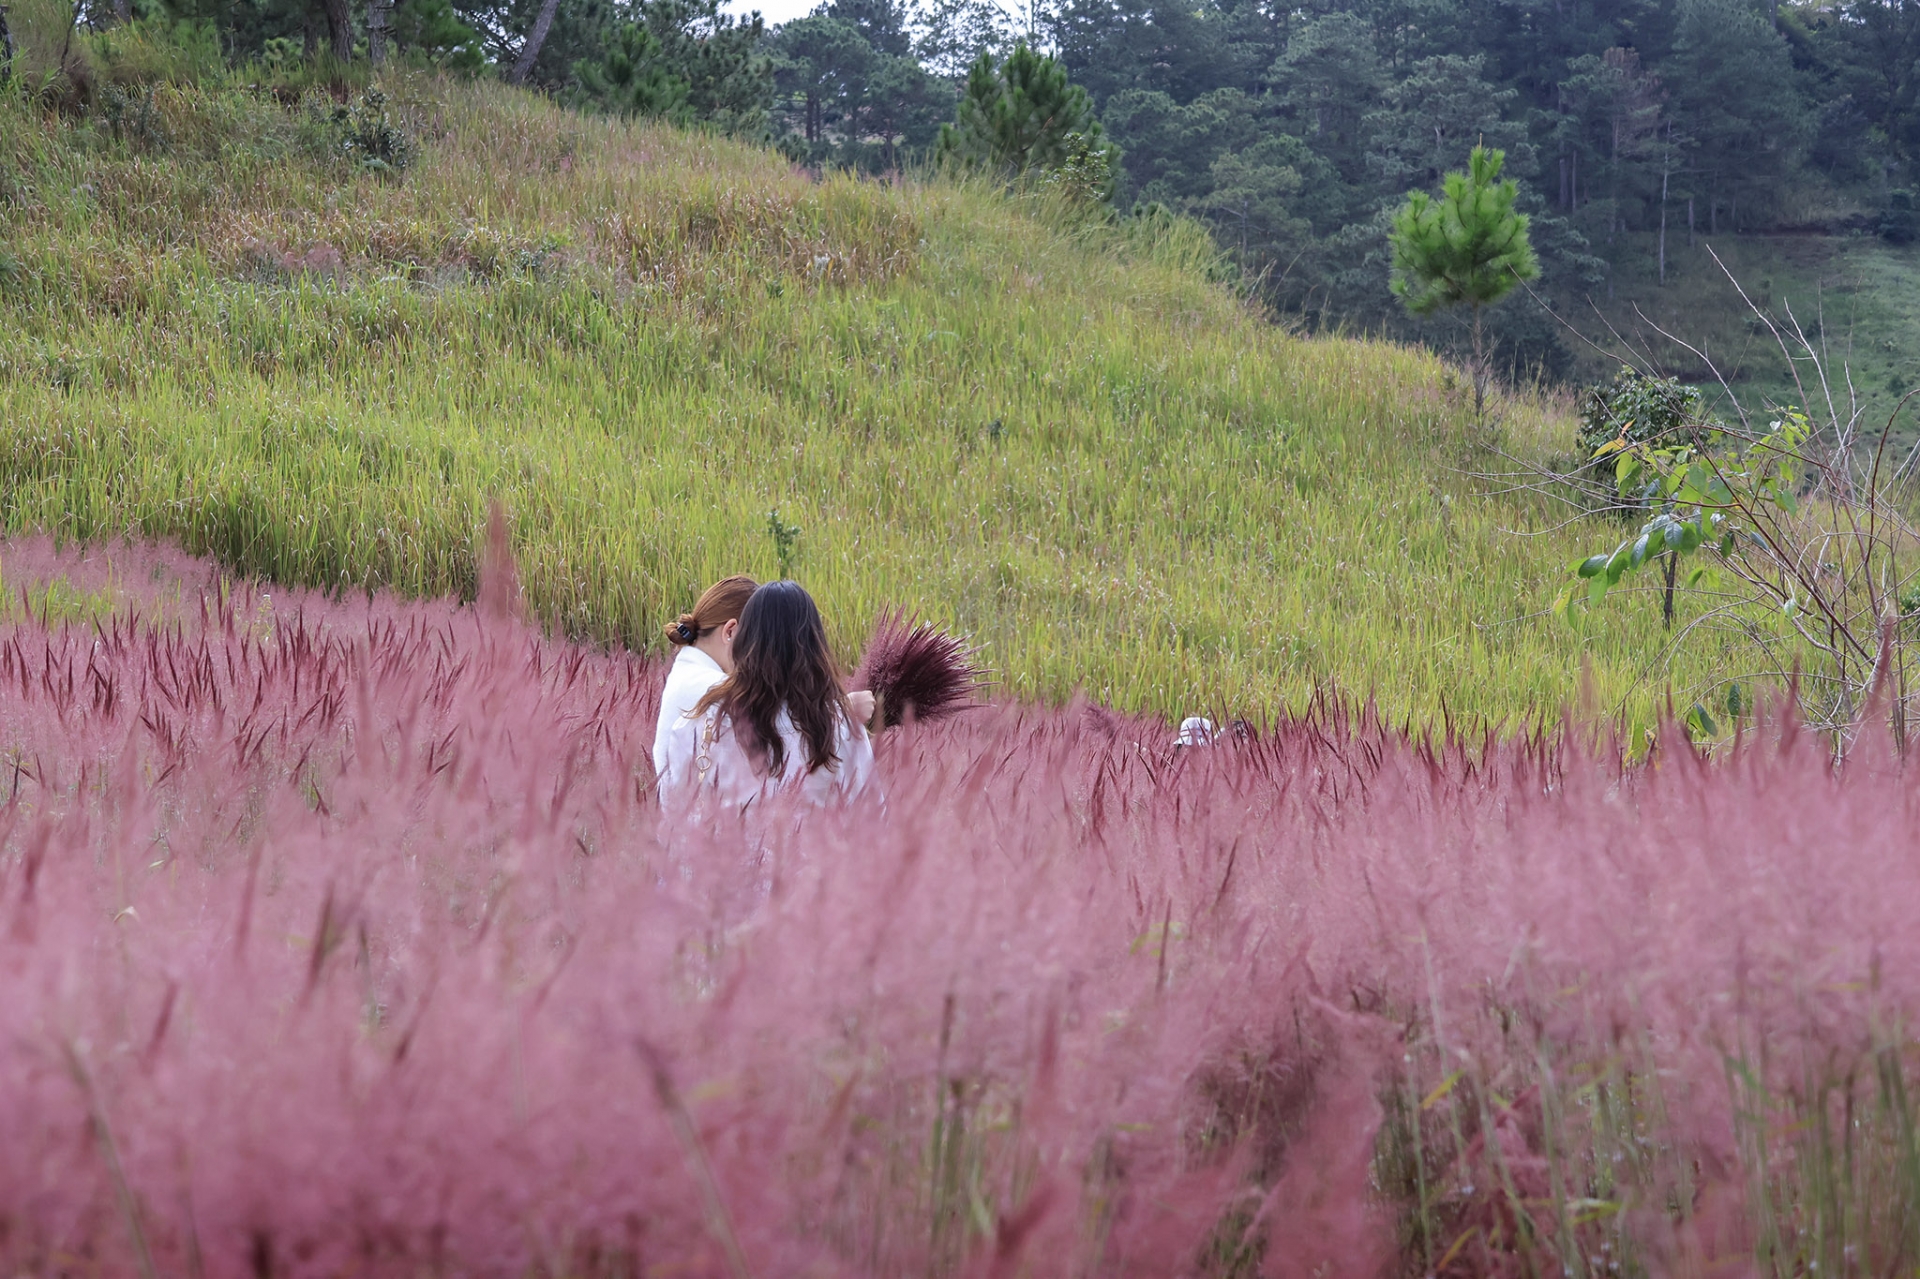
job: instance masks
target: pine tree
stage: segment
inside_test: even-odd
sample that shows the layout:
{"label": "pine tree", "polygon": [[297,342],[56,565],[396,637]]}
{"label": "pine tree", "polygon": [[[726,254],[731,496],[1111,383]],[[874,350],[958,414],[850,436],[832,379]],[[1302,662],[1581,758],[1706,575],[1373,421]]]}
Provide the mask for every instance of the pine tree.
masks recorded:
{"label": "pine tree", "polygon": [[1465,305],[1471,307],[1476,416],[1483,412],[1488,366],[1484,347],[1482,312],[1505,297],[1518,282],[1537,278],[1540,269],[1528,236],[1529,216],[1516,212],[1517,183],[1499,178],[1505,163],[1504,151],[1477,146],[1471,152],[1468,171],[1448,173],[1439,199],[1425,192],[1413,191],[1393,221],[1390,239],[1392,262],[1391,288],[1413,315],[1426,315],[1443,308]]}
{"label": "pine tree", "polygon": [[584,89],[608,110],[625,115],[663,118],[683,124],[691,122],[688,81],[663,65],[662,43],[640,23],[621,23],[608,36],[602,58],[577,64],[574,73]]}
{"label": "pine tree", "polygon": [[774,86],[772,65],[761,51],[766,29],[758,12],[740,21],[721,11],[722,0],[645,0],[631,9],[638,21],[619,23],[607,33],[599,59],[577,63],[573,72],[588,98],[622,114],[659,116],[682,122],[704,121],[736,135],[762,134]]}
{"label": "pine tree", "polygon": [[1116,155],[1105,138],[1085,90],[1069,82],[1064,67],[1057,60],[1034,52],[1023,41],[999,67],[989,53],[982,53],[970,69],[955,121],[943,127],[936,152],[940,161],[979,165],[1019,176],[1033,170],[1059,170],[1069,163],[1084,164],[1090,156],[1111,171]]}

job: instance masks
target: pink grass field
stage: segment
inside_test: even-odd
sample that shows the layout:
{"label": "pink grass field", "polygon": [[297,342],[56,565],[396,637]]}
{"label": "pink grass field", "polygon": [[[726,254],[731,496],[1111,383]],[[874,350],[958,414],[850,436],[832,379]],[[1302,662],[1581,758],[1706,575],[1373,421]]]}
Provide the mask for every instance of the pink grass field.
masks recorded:
{"label": "pink grass field", "polygon": [[[14,619],[0,624],[0,1264],[7,1274],[680,1276],[1701,1275],[1910,1274],[1920,1257],[1920,1141],[1909,1097],[1920,994],[1920,871],[1913,786],[1888,747],[1871,744],[1838,770],[1821,742],[1776,723],[1717,763],[1672,746],[1631,771],[1570,735],[1429,743],[1332,707],[1241,741],[1175,752],[1169,727],[1080,706],[993,705],[881,738],[883,801],[711,830],[663,826],[649,784],[657,663],[551,641],[496,611],[224,586],[210,567],[159,552],[0,547]],[[50,628],[19,603],[53,576],[114,611]]]}

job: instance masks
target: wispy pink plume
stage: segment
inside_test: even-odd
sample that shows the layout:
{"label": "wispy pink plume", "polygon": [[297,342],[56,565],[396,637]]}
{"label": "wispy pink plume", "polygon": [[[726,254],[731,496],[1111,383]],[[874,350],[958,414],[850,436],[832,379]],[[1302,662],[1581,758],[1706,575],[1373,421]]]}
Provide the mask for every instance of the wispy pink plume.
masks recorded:
{"label": "wispy pink plume", "polygon": [[[1167,724],[1108,712],[999,703],[898,736],[879,764],[884,801],[712,829],[662,823],[647,762],[662,668],[647,659],[567,645],[471,608],[225,586],[205,566],[172,563],[138,620],[0,622],[0,1253],[8,1274],[908,1276],[912,1275],[1603,1274],[1609,1256],[1650,1274],[1757,1272],[1769,1237],[1812,1249],[1813,1223],[1757,1201],[1812,1156],[1817,1115],[1872,1114],[1920,1011],[1916,793],[1897,761],[1836,770],[1818,740],[1758,733],[1729,762],[1707,765],[1681,745],[1632,770],[1559,738],[1411,740],[1334,702],[1250,740],[1175,752]],[[1860,1273],[1911,1267],[1896,1143],[1856,1142]],[[5,573],[84,571],[71,556],[0,548]]]}

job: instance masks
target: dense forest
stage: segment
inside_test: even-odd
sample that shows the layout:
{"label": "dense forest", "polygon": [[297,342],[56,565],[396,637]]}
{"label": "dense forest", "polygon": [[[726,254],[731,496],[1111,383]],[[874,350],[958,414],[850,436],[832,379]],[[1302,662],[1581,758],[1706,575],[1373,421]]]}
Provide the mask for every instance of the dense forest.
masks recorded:
{"label": "dense forest", "polygon": [[[1920,2],[1877,0],[1798,5],[1715,0],[1348,0],[1284,11],[1228,0],[1192,9],[1100,0],[1069,0],[1045,28],[1073,76],[1091,91],[1107,129],[1125,150],[1126,198],[1157,201],[1206,216],[1282,307],[1312,320],[1400,325],[1385,287],[1385,221],[1408,189],[1432,187],[1478,140],[1507,150],[1507,173],[1522,180],[1549,297],[1607,291],[1613,269],[1635,254],[1660,279],[1678,242],[1720,232],[1867,231],[1911,239],[1910,163],[1920,139]],[[1509,358],[1560,372],[1571,353],[1536,307],[1504,310]]]}
{"label": "dense forest", "polygon": [[[1322,0],[1295,6],[1248,0],[1055,0],[1012,15],[990,0],[835,0],[784,26],[728,16],[715,0],[199,0],[79,0],[73,22],[98,29],[135,21],[216,39],[229,62],[418,59],[540,87],[582,107],[681,120],[770,138],[798,164],[884,171],[948,160],[1009,158],[956,141],[951,121],[1033,134],[1017,145],[1017,168],[1067,163],[1059,136],[1070,133],[1107,168],[1093,183],[1123,217],[1180,212],[1209,222],[1248,288],[1301,325],[1381,330],[1447,344],[1449,332],[1401,314],[1386,287],[1386,222],[1408,189],[1430,188],[1479,141],[1506,151],[1506,174],[1519,179],[1543,270],[1539,300],[1608,299],[1621,270],[1665,285],[1673,256],[1705,236],[1818,232],[1906,243],[1920,234],[1912,169],[1920,144],[1920,0]],[[1542,305],[1505,306],[1493,320],[1503,361],[1514,371],[1566,376],[1572,346]]]}

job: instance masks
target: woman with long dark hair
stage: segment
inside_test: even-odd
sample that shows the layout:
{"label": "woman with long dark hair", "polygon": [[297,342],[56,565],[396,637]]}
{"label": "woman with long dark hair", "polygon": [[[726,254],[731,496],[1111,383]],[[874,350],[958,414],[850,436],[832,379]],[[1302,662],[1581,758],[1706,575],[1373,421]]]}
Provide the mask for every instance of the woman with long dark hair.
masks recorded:
{"label": "woman with long dark hair", "polygon": [[728,806],[743,807],[766,795],[788,792],[816,802],[856,795],[867,786],[873,763],[871,741],[844,688],[841,674],[828,647],[823,622],[814,601],[799,584],[784,580],[761,585],[747,601],[732,638],[732,673],[706,693],[692,713],[669,730],[662,797],[675,807],[695,802],[706,792]]}

